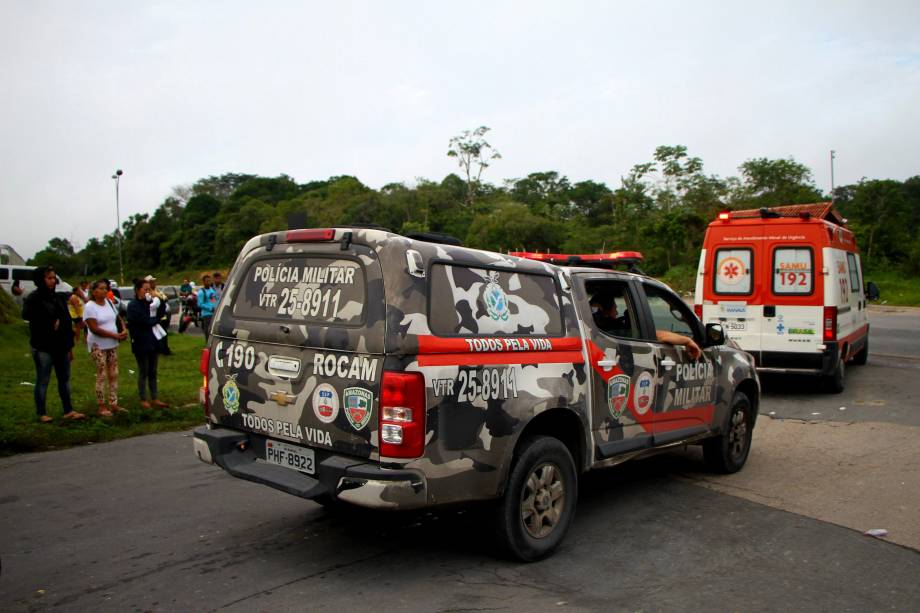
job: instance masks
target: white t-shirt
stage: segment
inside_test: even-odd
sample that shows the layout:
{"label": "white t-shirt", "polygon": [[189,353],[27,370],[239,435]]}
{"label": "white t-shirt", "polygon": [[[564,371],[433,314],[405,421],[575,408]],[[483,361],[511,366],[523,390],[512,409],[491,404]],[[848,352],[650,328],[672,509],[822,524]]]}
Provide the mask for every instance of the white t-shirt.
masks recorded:
{"label": "white t-shirt", "polygon": [[[101,306],[92,300],[85,305],[83,317],[84,321],[90,319],[95,319],[98,326],[102,329],[113,333],[117,333],[116,319],[116,314],[113,306],[107,301]],[[88,332],[87,339],[87,346],[90,353],[94,344],[101,349],[110,349],[118,347],[118,341],[115,339],[96,335],[87,327]]]}

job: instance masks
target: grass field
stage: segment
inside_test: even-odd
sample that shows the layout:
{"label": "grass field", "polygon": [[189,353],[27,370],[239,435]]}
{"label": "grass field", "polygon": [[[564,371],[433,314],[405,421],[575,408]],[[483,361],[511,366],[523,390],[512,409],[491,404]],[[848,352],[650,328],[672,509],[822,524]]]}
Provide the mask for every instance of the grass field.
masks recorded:
{"label": "grass field", "polygon": [[128,342],[121,343],[119,351],[119,403],[130,411],[107,419],[95,417],[96,405],[94,391],[95,370],[83,341],[76,347],[71,377],[72,397],[75,409],[87,415],[88,419],[81,422],[61,421],[61,404],[53,374],[47,396],[47,411],[55,420],[50,424],[39,423],[36,418],[33,395],[35,376],[34,364],[30,355],[27,324],[21,323],[0,325],[0,443],[0,454],[5,455],[22,452],[44,450],[164,431],[184,429],[204,422],[203,411],[198,402],[198,388],[202,382],[198,367],[203,340],[201,336],[180,336],[173,331],[169,336],[173,356],[161,356],[158,369],[159,398],[172,406],[164,410],[144,410],[140,408],[137,392],[136,364]]}

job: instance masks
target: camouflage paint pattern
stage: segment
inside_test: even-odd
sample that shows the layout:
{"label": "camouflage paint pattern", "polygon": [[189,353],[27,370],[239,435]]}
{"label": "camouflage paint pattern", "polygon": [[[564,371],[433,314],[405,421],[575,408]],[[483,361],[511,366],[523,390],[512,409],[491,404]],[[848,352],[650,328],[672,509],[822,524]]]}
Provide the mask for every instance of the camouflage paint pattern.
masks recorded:
{"label": "camouflage paint pattern", "polygon": [[[416,472],[420,483],[341,485],[343,499],[369,506],[413,506],[491,498],[502,492],[520,433],[536,415],[549,411],[568,411],[582,423],[585,471],[596,461],[595,443],[649,433],[649,421],[629,410],[615,420],[604,402],[592,401],[610,378],[594,365],[599,357],[612,357],[619,363],[615,372],[637,378],[641,372],[658,373],[662,356],[676,350],[648,343],[614,340],[602,348],[589,342],[591,318],[579,320],[573,295],[574,276],[560,267],[496,253],[423,242],[376,230],[336,229],[335,242],[287,243],[283,232],[255,237],[246,244],[232,270],[214,319],[208,375],[211,423],[313,448],[319,459],[332,453]],[[380,458],[377,425],[382,371],[422,372],[426,387],[426,445],[423,457],[409,461]],[[716,366],[710,399],[717,419],[725,412],[734,384],[757,376],[741,353],[724,347],[705,350]],[[308,304],[272,313],[264,296],[280,294],[297,288],[297,296],[319,292],[328,297],[341,290],[337,312],[322,317]],[[346,391],[355,387],[370,392],[369,419],[360,430],[345,416]],[[668,400],[680,385],[667,373],[655,377],[656,403],[649,417],[669,412]],[[348,276],[365,281],[365,291],[346,283]],[[296,280],[278,271],[301,266]],[[320,266],[338,269],[330,273],[306,270]],[[628,278],[625,273],[605,273],[614,278]]]}

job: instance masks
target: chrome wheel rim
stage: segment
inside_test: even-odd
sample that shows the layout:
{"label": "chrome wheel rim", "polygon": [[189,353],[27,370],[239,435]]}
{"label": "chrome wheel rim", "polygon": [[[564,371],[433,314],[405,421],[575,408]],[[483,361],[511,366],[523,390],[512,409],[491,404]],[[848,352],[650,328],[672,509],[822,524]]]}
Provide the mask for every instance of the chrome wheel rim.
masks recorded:
{"label": "chrome wheel rim", "polygon": [[557,465],[547,462],[535,467],[527,477],[522,493],[520,509],[522,522],[529,535],[535,538],[543,538],[551,534],[561,520],[565,502],[565,484],[560,470]]}
{"label": "chrome wheel rim", "polygon": [[731,428],[729,434],[729,448],[732,459],[737,460],[741,458],[746,450],[748,427],[745,417],[744,411],[739,410],[733,414],[731,422]]}

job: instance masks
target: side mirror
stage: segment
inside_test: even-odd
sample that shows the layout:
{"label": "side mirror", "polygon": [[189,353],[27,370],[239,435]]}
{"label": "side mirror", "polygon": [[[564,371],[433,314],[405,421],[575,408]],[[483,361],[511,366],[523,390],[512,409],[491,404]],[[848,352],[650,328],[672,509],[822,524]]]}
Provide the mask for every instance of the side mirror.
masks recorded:
{"label": "side mirror", "polygon": [[870,281],[866,284],[865,292],[866,296],[869,301],[875,301],[879,300],[880,296],[879,288],[875,283]]}
{"label": "side mirror", "polygon": [[708,323],[705,328],[706,332],[707,346],[714,346],[724,344],[725,340],[724,332],[720,323]]}

